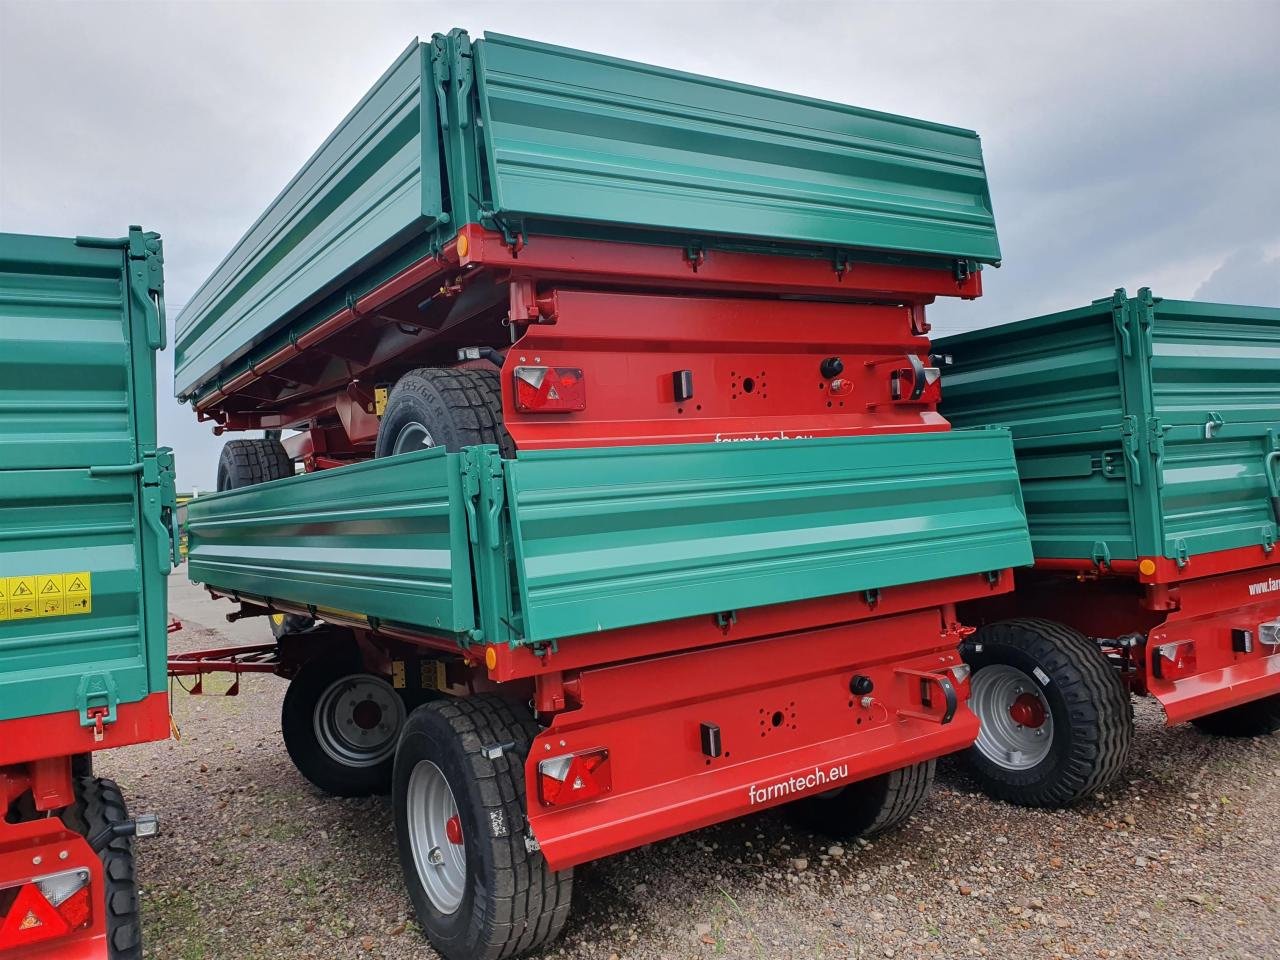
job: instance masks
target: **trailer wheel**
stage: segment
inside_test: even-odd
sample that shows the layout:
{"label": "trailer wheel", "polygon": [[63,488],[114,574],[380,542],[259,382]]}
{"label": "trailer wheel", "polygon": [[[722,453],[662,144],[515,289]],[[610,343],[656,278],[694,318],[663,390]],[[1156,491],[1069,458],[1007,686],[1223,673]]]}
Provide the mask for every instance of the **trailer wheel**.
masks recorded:
{"label": "trailer wheel", "polygon": [[271,614],[268,618],[269,626],[274,637],[278,640],[287,635],[302,632],[309,629],[315,625],[316,619],[306,616],[276,612]]}
{"label": "trailer wheel", "polygon": [[787,812],[800,825],[814,832],[841,839],[860,837],[869,838],[896,828],[912,816],[927,797],[931,789],[935,771],[935,761],[931,760],[850,784],[837,790],[805,798],[788,805]]}
{"label": "trailer wheel", "polygon": [[503,424],[500,371],[480,368],[437,368],[425,367],[406,372],[396,383],[389,395],[377,436],[375,456],[382,457],[439,446],[453,453],[469,445],[497,444],[505,458],[514,456],[514,445]]}
{"label": "trailer wheel", "polygon": [[[135,960],[142,957],[141,927],[134,862],[133,842],[130,837],[113,838],[99,853],[103,864],[104,891],[102,905],[105,912],[108,960]],[[104,778],[80,777],[75,782],[75,802],[58,814],[67,827],[90,840],[108,827],[128,820],[126,805],[120,790],[114,782]]]}
{"label": "trailer wheel", "polygon": [[1280,731],[1280,695],[1274,695],[1249,702],[1195,719],[1191,721],[1201,731],[1211,735],[1234,737],[1248,737],[1268,735]]}
{"label": "trailer wheel", "polygon": [[1102,789],[1119,774],[1127,762],[1132,736],[1132,718],[1128,695],[1117,673],[1091,641],[1074,629],[1048,620],[1018,619],[984,626],[962,645],[962,655],[973,671],[969,704],[981,721],[978,741],[968,752],[973,770],[986,792],[995,798],[1031,807],[1064,807]]}
{"label": "trailer wheel", "polygon": [[398,692],[382,677],[363,672],[357,656],[331,658],[322,656],[304,663],[290,682],[282,705],[281,724],[285,746],[294,764],[307,780],[322,790],[335,796],[358,797],[387,792],[391,779],[396,742],[405,721],[405,704]]}
{"label": "trailer wheel", "polygon": [[239,439],[228,441],[222,448],[217,473],[217,491],[236,489],[295,475],[294,464],[278,440],[267,438]]}
{"label": "trailer wheel", "polygon": [[393,803],[399,856],[416,916],[433,947],[448,960],[492,960],[518,955],[549,942],[560,933],[569,913],[573,871],[552,872],[540,852],[528,845],[524,760],[539,728],[526,711],[493,695],[432,701],[414,710],[407,721],[397,750],[393,783]]}

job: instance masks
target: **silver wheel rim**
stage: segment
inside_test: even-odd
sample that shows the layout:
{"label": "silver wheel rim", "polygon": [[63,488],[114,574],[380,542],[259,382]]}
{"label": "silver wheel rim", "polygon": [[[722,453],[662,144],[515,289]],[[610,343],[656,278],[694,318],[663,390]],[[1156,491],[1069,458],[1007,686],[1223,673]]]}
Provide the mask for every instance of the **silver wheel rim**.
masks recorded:
{"label": "silver wheel rim", "polygon": [[[458,812],[452,791],[442,771],[432,761],[422,760],[417,763],[410,775],[407,788],[407,827],[411,849],[418,876],[433,906],[443,914],[451,914],[459,908],[465,892],[466,882],[465,840],[462,836]],[[454,836],[450,838],[450,819],[454,822]]]}
{"label": "silver wheel rim", "polygon": [[396,437],[392,453],[399,454],[423,449],[435,446],[434,440],[429,430],[421,423],[414,421],[404,426]]}
{"label": "silver wheel rim", "polygon": [[336,681],[326,688],[317,702],[313,717],[314,732],[321,748],[328,757],[341,765],[354,768],[367,768],[378,764],[392,756],[404,717],[404,704],[394,689],[383,679],[369,674],[355,674]]}
{"label": "silver wheel rim", "polygon": [[[1033,678],[1011,665],[993,664],[974,672],[971,682],[970,706],[978,716],[981,724],[976,746],[982,755],[1000,767],[1011,770],[1024,770],[1036,766],[1050,753],[1054,730],[1052,711],[1039,686]],[[1034,701],[1038,704],[1044,718],[1037,724],[1020,722],[1015,717],[1015,704],[1029,705]]]}

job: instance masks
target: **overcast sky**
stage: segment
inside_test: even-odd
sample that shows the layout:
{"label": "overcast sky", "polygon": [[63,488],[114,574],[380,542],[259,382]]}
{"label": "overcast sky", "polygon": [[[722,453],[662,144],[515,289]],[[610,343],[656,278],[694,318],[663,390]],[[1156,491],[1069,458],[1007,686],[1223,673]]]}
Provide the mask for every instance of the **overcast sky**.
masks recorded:
{"label": "overcast sky", "polygon": [[[1082,304],[1121,287],[1152,286],[1159,296],[1280,305],[1280,3],[972,3],[720,3],[560,2],[480,3],[69,3],[0,1],[0,230],[23,233],[121,235],[132,222],[164,234],[170,319],[243,232],[410,40],[455,26],[508,33],[975,129],[981,133],[1005,264],[984,274],[985,296],[975,303],[940,303],[930,316],[943,334]],[[162,402],[162,440],[178,450],[181,487],[211,486],[219,443],[190,413]]]}

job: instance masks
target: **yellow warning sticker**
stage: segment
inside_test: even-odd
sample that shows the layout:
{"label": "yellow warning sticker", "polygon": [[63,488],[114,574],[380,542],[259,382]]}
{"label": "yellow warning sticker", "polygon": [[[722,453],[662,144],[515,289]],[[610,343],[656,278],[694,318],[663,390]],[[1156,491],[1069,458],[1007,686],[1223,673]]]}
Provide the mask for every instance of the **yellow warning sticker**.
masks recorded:
{"label": "yellow warning sticker", "polygon": [[90,572],[71,572],[0,578],[0,621],[87,614],[92,611],[92,582]]}

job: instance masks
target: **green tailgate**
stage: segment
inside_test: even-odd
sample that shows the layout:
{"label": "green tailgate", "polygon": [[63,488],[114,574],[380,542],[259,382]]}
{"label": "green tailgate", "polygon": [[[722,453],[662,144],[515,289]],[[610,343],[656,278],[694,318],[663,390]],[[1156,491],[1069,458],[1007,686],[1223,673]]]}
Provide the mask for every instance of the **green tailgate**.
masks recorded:
{"label": "green tailgate", "polygon": [[1275,542],[1277,531],[1267,472],[1275,467],[1280,446],[1280,310],[1158,299],[1145,290],[1132,299],[1122,292],[1083,308],[938,340],[937,349],[953,354],[956,364],[945,381],[943,411],[956,426],[1000,424],[1013,430],[1036,556],[1047,558],[1095,559],[1163,556],[1180,561],[1197,554]]}
{"label": "green tailgate", "polygon": [[67,711],[106,706],[113,721],[116,707],[164,689],[166,673],[166,576],[172,560],[168,520],[174,505],[172,458],[156,446],[154,353],[163,339],[162,261],[158,237],[134,229],[126,239],[107,241],[0,235],[0,721]]}
{"label": "green tailgate", "polygon": [[412,43],[292,180],[189,301],[178,320],[175,387],[180,398],[203,392],[213,378],[283,344],[439,246],[467,222],[497,230],[756,249],[830,258],[837,252],[946,266],[998,262],[1000,255],[979,137],[970,131],[489,33],[474,42],[463,31]]}
{"label": "green tailgate", "polygon": [[190,567],[192,578],[227,592],[348,611],[475,640],[530,644],[633,625],[986,572],[1030,563],[1031,553],[1008,433],[985,430],[833,439],[532,452],[502,461],[493,447],[470,448],[462,454],[416,453],[201,498],[189,503]]}

